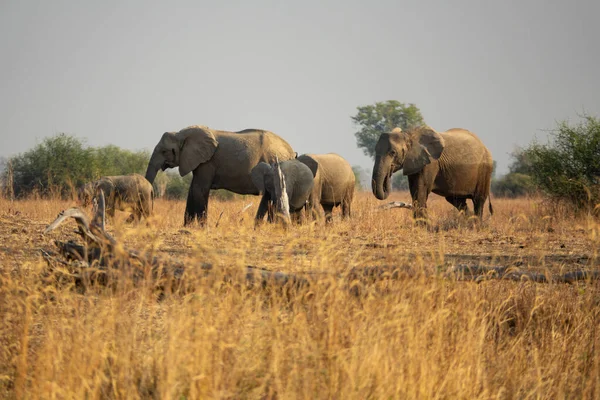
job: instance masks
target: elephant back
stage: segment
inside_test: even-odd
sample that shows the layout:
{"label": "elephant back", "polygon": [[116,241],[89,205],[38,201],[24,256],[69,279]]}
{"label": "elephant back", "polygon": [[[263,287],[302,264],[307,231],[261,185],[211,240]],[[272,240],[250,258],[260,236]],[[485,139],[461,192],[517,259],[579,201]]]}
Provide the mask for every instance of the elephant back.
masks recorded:
{"label": "elephant back", "polygon": [[294,159],[296,155],[290,144],[277,134],[266,130],[252,129],[246,129],[238,132],[218,131],[213,131],[217,140],[218,146],[214,157],[225,157],[229,158],[235,155],[239,164],[240,169],[248,168],[251,169],[260,162],[273,163],[276,158],[280,161],[284,161]]}
{"label": "elephant back", "polygon": [[321,203],[330,204],[339,204],[349,193],[353,193],[355,182],[355,176],[351,166],[343,157],[335,153],[329,153],[325,154],[305,154],[297,158],[301,161],[308,157],[316,161],[318,165],[318,168],[315,177],[315,184],[320,186]]}

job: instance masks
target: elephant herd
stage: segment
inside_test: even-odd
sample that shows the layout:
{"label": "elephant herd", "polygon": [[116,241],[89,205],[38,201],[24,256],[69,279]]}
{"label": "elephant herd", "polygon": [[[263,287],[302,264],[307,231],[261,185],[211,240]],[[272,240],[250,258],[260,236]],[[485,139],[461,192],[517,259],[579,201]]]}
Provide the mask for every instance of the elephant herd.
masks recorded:
{"label": "elephant herd", "polygon": [[[116,209],[133,212],[131,219],[138,220],[151,214],[154,196],[152,184],[159,170],[178,167],[181,176],[193,173],[185,207],[184,226],[196,221],[204,224],[206,220],[210,189],[225,189],[241,195],[262,195],[255,222],[261,221],[267,213],[273,222],[273,206],[277,201],[279,183],[285,188],[290,216],[298,221],[303,210],[311,218],[325,217],[326,222],[331,222],[333,207],[341,206],[343,217],[350,217],[355,187],[355,176],[351,166],[345,159],[335,153],[298,155],[284,139],[270,131],[251,129],[234,132],[216,130],[203,126],[190,126],[179,131],[164,133],[154,149],[148,164],[145,178],[137,174],[102,178],[80,188],[80,198],[85,204],[101,189],[105,192],[109,216]],[[380,200],[386,199],[391,191],[391,178],[393,173],[401,169],[408,178],[415,218],[426,218],[426,201],[431,192],[442,196],[459,210],[467,212],[467,198],[472,200],[476,217],[482,217],[484,203],[488,199],[493,165],[491,154],[475,134],[463,129],[451,129],[445,132],[437,132],[426,126],[404,131],[398,128],[381,135],[376,145],[372,184],[373,194]],[[488,209],[493,213],[491,201]]]}

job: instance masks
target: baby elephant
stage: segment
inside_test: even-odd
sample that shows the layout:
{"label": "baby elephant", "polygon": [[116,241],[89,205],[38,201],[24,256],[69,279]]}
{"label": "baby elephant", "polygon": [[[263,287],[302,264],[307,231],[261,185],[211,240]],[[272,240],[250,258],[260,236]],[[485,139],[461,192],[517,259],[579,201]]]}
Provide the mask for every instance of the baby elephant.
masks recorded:
{"label": "baby elephant", "polygon": [[[313,183],[314,175],[310,168],[305,164],[295,159],[281,162],[279,165],[283,174],[289,203],[289,209],[290,215],[296,222],[300,221],[301,210],[306,207],[307,201],[313,188]],[[256,223],[262,220],[269,211],[268,222],[274,222],[273,208],[273,204],[277,202],[275,191],[275,179],[277,179],[273,166],[262,161],[254,167],[251,172],[251,177],[252,181],[257,188],[263,195],[256,216]]]}
{"label": "baby elephant", "polygon": [[110,217],[114,217],[115,210],[130,212],[133,214],[127,219],[128,223],[132,220],[139,222],[142,216],[147,219],[153,211],[154,193],[152,185],[142,176],[138,174],[129,174],[131,175],[113,176],[105,176],[96,181],[87,184],[82,187],[79,192],[79,197],[85,207],[88,205],[101,189],[104,193],[106,201],[106,212]]}
{"label": "baby elephant", "polygon": [[309,198],[308,207],[312,216],[316,214],[322,215],[321,206],[324,211],[326,222],[332,222],[332,211],[334,207],[341,205],[343,218],[351,216],[351,204],[353,199],[355,188],[355,176],[351,166],[346,160],[337,154],[332,153],[318,155],[314,154],[305,154],[297,157],[297,160],[305,164],[312,170],[315,177],[313,190]]}

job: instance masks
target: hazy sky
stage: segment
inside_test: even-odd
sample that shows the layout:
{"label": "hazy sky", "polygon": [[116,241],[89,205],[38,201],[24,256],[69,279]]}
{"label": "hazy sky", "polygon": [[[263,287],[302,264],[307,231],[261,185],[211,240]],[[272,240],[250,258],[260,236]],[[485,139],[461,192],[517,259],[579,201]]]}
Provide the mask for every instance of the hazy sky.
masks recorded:
{"label": "hazy sky", "polygon": [[90,146],[113,144],[129,149],[152,149],[163,133],[198,123],[223,130],[268,129],[284,137],[298,153],[338,152],[352,163],[372,169],[372,161],[357,148],[351,118],[358,106],[391,99],[417,104],[429,125],[440,131],[459,126],[476,132],[492,152],[501,173],[506,171],[514,145],[527,145],[535,135],[542,140],[559,119],[574,118],[584,110],[596,116],[600,107],[600,1],[445,1],[187,1],[54,1],[0,0],[0,157],[25,151],[45,137],[64,132],[86,138]]}

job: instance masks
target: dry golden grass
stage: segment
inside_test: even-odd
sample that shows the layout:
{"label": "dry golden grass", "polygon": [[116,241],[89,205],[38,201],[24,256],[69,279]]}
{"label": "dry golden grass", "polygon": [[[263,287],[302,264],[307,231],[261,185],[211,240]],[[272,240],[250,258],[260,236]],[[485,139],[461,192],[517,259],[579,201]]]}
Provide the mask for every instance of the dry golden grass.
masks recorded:
{"label": "dry golden grass", "polygon": [[[423,276],[383,282],[366,288],[360,297],[352,296],[343,281],[326,275],[323,282],[293,296],[215,283],[198,285],[193,293],[167,295],[159,300],[153,287],[120,286],[114,290],[91,290],[83,294],[68,285],[52,285],[40,278],[47,267],[38,249],[52,249],[54,239],[75,238],[72,221],[46,237],[40,234],[60,210],[74,205],[68,202],[38,200],[11,202],[0,199],[0,396],[7,398],[230,398],[379,399],[400,398],[598,398],[600,394],[600,312],[600,288],[596,282],[574,285],[489,281],[480,284]],[[413,225],[409,210],[376,211],[378,203],[370,193],[359,193],[353,205],[353,219],[343,222],[336,213],[334,225],[307,224],[286,229],[265,223],[255,231],[253,221],[259,197],[249,197],[226,203],[211,201],[208,228],[182,228],[184,203],[158,200],[150,227],[125,225],[123,213],[109,223],[110,232],[129,248],[148,249],[185,261],[190,269],[204,261],[226,266],[255,265],[288,272],[319,271],[342,273],[352,267],[382,265],[416,265],[425,269],[458,263],[496,265],[514,264],[556,272],[576,266],[595,269],[600,229],[596,221],[543,207],[539,199],[494,200],[496,214],[490,218],[486,210],[483,225],[472,224],[435,195],[429,201],[432,230]],[[395,194],[390,200],[408,200],[407,194]],[[255,203],[247,211],[239,213],[249,201]]]}

